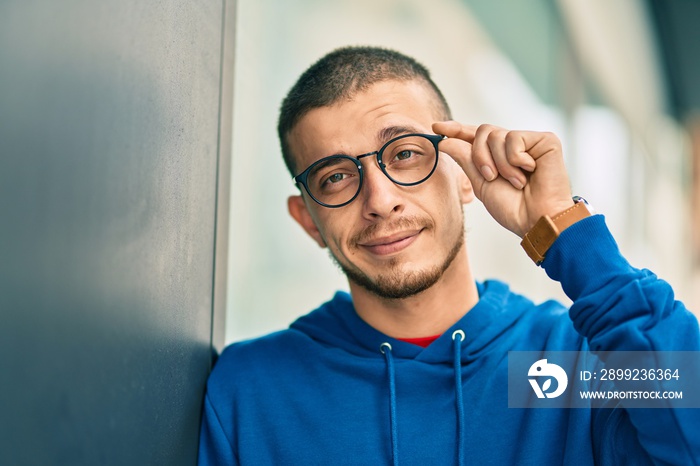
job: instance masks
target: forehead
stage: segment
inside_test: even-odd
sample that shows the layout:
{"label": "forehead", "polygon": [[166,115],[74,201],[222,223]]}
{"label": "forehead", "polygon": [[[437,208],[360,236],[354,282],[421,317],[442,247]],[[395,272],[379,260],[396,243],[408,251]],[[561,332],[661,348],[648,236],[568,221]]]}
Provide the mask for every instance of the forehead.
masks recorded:
{"label": "forehead", "polygon": [[413,132],[432,133],[431,124],[441,118],[438,100],[433,90],[421,81],[396,81],[390,80],[377,83],[345,100],[336,103],[330,106],[313,109],[301,118],[289,135],[289,145],[296,162],[297,173],[315,161],[327,156],[337,154],[356,155],[376,150],[393,134],[386,129],[399,127],[409,129]]}

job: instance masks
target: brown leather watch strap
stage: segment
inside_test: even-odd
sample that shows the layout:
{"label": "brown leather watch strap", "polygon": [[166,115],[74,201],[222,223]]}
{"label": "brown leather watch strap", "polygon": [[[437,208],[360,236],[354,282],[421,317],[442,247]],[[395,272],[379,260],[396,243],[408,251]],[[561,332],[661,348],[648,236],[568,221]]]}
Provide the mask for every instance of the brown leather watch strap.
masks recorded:
{"label": "brown leather watch strap", "polygon": [[584,200],[576,203],[571,207],[558,214],[553,217],[546,215],[540,218],[528,233],[522,238],[521,245],[532,260],[539,265],[544,259],[546,253],[562,231],[578,221],[591,215]]}

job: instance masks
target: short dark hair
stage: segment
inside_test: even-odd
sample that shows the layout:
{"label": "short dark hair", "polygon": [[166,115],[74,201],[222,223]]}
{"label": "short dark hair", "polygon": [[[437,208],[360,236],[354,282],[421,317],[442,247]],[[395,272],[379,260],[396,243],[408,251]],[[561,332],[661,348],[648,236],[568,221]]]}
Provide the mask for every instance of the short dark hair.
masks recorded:
{"label": "short dark hair", "polygon": [[378,82],[389,80],[407,81],[412,80],[424,81],[435,93],[438,110],[444,119],[451,119],[450,110],[445,98],[433,81],[427,68],[412,58],[393,50],[376,47],[353,47],[340,48],[329,53],[316,62],[303,73],[282,102],[278,123],[278,132],[284,161],[291,175],[295,177],[295,164],[288,141],[288,136],[300,119],[314,108],[330,106],[342,99],[346,99]]}

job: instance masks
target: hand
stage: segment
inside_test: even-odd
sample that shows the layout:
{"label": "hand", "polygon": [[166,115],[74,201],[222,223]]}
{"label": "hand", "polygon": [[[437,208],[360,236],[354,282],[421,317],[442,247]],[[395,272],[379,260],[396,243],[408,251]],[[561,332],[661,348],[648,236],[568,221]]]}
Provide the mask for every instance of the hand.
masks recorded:
{"label": "hand", "polygon": [[563,159],[561,144],[558,138],[552,133],[525,131],[512,131],[490,125],[470,126],[454,121],[433,123],[433,131],[449,138],[440,142],[439,149],[453,158],[463,169],[473,185],[476,197],[483,203],[490,214],[497,222],[520,237],[524,236],[544,214],[553,216],[573,205],[568,177]]}

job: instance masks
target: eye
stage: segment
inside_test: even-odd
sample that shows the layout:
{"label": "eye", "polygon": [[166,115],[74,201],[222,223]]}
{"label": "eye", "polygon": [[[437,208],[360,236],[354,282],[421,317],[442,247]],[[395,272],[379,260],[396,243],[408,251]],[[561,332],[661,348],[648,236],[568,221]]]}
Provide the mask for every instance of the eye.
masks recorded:
{"label": "eye", "polygon": [[409,150],[402,150],[396,155],[396,159],[399,160],[406,160],[412,157],[413,153],[413,151]]}
{"label": "eye", "polygon": [[385,158],[387,165],[396,165],[396,169],[403,167],[407,168],[412,167],[415,163],[419,163],[424,158],[425,150],[416,144],[403,142],[400,147],[392,147],[389,153],[389,157]]}
{"label": "eye", "polygon": [[336,183],[340,182],[348,176],[347,174],[341,173],[334,173],[332,174],[326,178],[325,183],[335,184]]}
{"label": "eye", "polygon": [[318,185],[320,190],[327,193],[340,191],[345,189],[356,182],[356,174],[345,170],[335,170],[319,177],[319,183]]}

